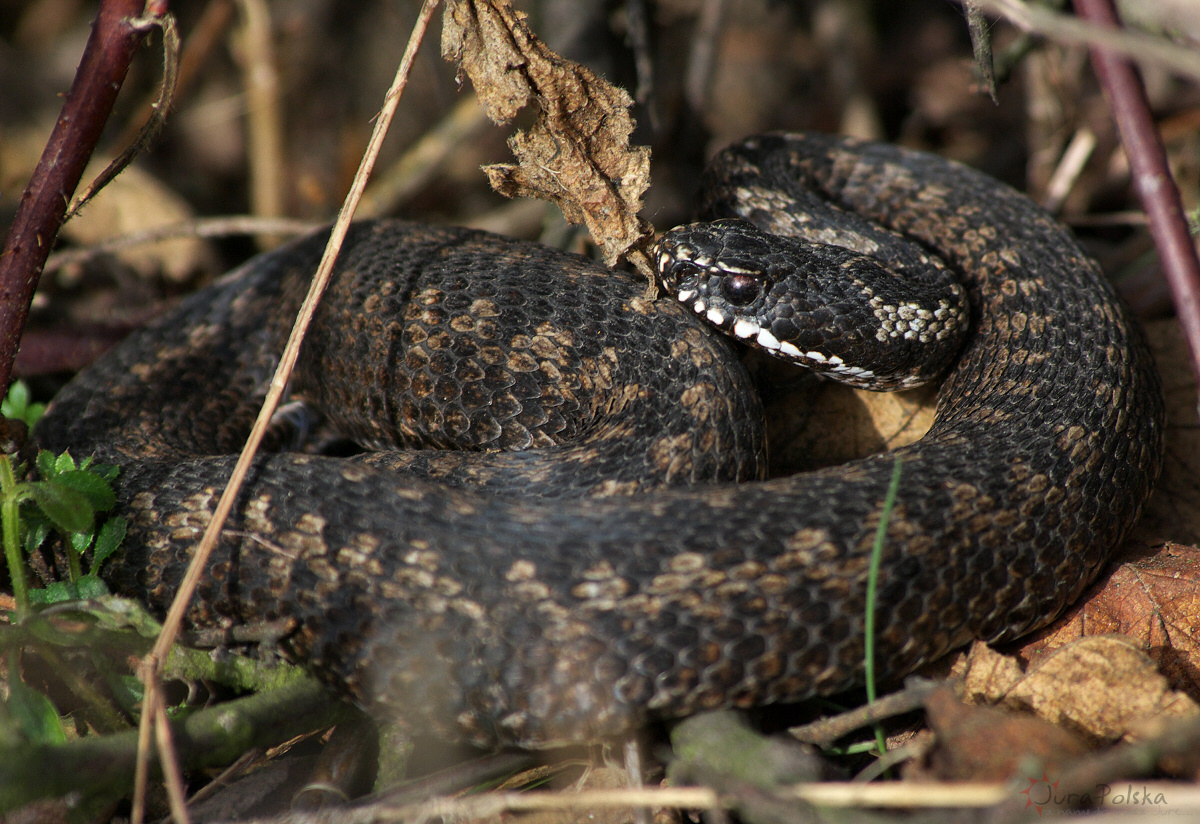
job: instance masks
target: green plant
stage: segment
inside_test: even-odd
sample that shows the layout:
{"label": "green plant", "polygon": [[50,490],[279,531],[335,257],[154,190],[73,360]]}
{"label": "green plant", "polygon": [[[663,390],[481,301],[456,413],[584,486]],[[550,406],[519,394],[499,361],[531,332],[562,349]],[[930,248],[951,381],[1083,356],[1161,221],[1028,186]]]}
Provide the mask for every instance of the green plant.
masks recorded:
{"label": "green plant", "polygon": [[22,421],[31,429],[44,412],[47,405],[40,403],[32,403],[28,387],[21,381],[15,381],[4,399],[0,403],[0,414],[5,417]]}
{"label": "green plant", "polygon": [[[58,455],[42,449],[34,461],[39,480],[28,479],[25,464],[13,464],[9,456],[0,454],[0,533],[19,617],[23,616],[31,603],[52,603],[107,594],[107,590],[96,574],[101,564],[118,548],[126,530],[126,521],[120,516],[109,518],[97,529],[97,514],[112,510],[116,500],[111,484],[118,472],[118,467],[94,462],[90,456],[77,463],[68,451]],[[53,529],[61,534],[68,567],[68,580],[54,583],[44,589],[30,589],[27,582],[23,553],[33,553],[41,546]],[[42,405],[30,404],[27,390],[17,382],[4,401],[5,414],[11,412],[30,425],[34,423]],[[82,561],[89,548],[92,552],[90,570],[85,574]]]}

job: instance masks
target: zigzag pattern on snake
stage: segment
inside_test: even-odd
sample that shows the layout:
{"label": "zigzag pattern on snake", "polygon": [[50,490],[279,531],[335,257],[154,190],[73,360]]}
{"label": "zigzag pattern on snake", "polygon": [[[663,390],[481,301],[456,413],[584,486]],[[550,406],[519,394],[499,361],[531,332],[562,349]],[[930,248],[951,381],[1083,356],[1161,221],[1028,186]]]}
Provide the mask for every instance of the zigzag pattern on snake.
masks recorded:
{"label": "zigzag pattern on snake", "polygon": [[[291,398],[323,416],[318,428],[383,451],[348,457],[280,452],[260,454],[187,619],[196,627],[288,618],[287,654],[374,711],[488,744],[536,746],[618,734],[652,716],[675,717],[708,708],[788,701],[847,688],[862,681],[866,567],[896,455],[903,477],[886,535],[877,606],[877,659],[885,677],[898,677],[972,639],[1006,640],[1043,625],[1080,594],[1137,517],[1161,465],[1163,406],[1154,366],[1127,310],[1066,232],[1019,194],[971,170],[916,152],[828,137],[772,135],[730,149],[707,174],[706,217],[745,217],[768,230],[848,243],[856,252],[829,252],[853,273],[863,249],[928,262],[959,277],[971,325],[939,392],[936,421],[922,441],[888,454],[800,476],[760,480],[765,464],[761,410],[730,340],[709,330],[709,320],[772,350],[787,344],[827,373],[858,378],[877,369],[828,352],[801,320],[746,317],[664,274],[670,294],[649,302],[642,283],[582,258],[474,231],[382,221],[353,229],[293,380]],[[62,391],[36,434],[43,445],[122,464],[117,490],[130,525],[126,546],[106,575],[111,586],[165,610],[233,464],[324,242],[318,235],[256,259],[134,336]],[[712,280],[714,257],[691,235],[671,233],[660,248],[665,268],[678,263],[753,310],[790,266],[776,264],[766,285]],[[937,338],[934,304],[897,302],[864,285],[873,338]],[[864,337],[835,319],[831,338]]]}

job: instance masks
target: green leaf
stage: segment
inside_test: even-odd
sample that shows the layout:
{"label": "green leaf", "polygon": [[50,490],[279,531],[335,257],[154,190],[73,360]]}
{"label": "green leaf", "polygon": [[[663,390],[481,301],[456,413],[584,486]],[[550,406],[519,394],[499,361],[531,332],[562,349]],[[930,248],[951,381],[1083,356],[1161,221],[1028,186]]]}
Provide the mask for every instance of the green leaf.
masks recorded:
{"label": "green leaf", "polygon": [[54,477],[57,474],[55,466],[56,458],[53,453],[47,450],[39,450],[35,461],[38,472],[42,478],[47,479]]}
{"label": "green leaf", "polygon": [[28,388],[23,382],[18,380],[13,383],[4,399],[0,404],[0,413],[13,418],[20,418],[20,413],[24,411],[28,405],[30,398],[30,394]]}
{"label": "green leaf", "polygon": [[65,451],[55,459],[55,467],[56,473],[62,473],[76,470],[76,464],[69,451]]}
{"label": "green leaf", "polygon": [[7,706],[11,715],[29,741],[33,743],[56,744],[66,743],[66,736],[60,718],[54,706],[46,696],[29,688],[21,679],[10,675],[9,692]]}
{"label": "green leaf", "polygon": [[23,518],[26,528],[24,536],[24,546],[27,554],[33,554],[41,545],[49,534],[51,526],[45,518],[27,518]]}
{"label": "green leaf", "polygon": [[69,541],[73,550],[77,555],[82,556],[88,549],[91,545],[94,537],[94,533],[90,532],[74,532],[69,534]]}
{"label": "green leaf", "polygon": [[30,603],[35,604],[47,605],[79,600],[80,594],[76,583],[61,581],[63,582],[51,582],[46,588],[31,589],[29,593]]}
{"label": "green leaf", "polygon": [[31,403],[31,395],[26,385],[21,381],[16,381],[10,388],[8,394],[0,403],[0,415],[23,421],[28,426],[32,428],[44,413],[46,405],[41,403]]}
{"label": "green leaf", "polygon": [[93,573],[97,570],[102,563],[118,549],[126,534],[127,528],[127,520],[121,516],[113,516],[106,521],[101,528],[96,538],[92,564]]}
{"label": "green leaf", "polygon": [[120,471],[120,467],[112,464],[98,463],[90,463],[93,458],[89,457],[87,469],[91,472],[99,476],[111,484],[116,478]]}
{"label": "green leaf", "polygon": [[81,470],[68,470],[60,473],[51,483],[68,487],[86,496],[94,511],[107,511],[115,505],[115,495],[109,483],[101,477],[89,471]]}
{"label": "green leaf", "polygon": [[94,599],[103,597],[111,594],[105,583],[94,574],[88,574],[83,576],[77,581],[76,585],[78,592],[78,597],[82,599]]}
{"label": "green leaf", "polygon": [[[117,699],[122,702],[123,706],[133,706],[140,703],[144,700],[144,685],[138,677],[131,675],[120,675],[109,683],[117,694]],[[124,689],[118,693],[119,688]]]}
{"label": "green leaf", "polygon": [[90,532],[94,522],[94,512],[86,495],[67,486],[44,481],[28,484],[33,498],[45,516],[51,520],[56,527],[66,532]]}

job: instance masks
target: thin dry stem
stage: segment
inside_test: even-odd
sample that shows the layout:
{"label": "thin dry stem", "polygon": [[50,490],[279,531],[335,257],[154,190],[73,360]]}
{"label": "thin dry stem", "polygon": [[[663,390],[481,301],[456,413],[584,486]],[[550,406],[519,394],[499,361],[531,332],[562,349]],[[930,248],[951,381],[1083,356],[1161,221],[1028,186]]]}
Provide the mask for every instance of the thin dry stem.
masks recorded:
{"label": "thin dry stem", "polygon": [[[191,85],[197,79],[200,70],[221,41],[233,17],[232,0],[210,0],[199,18],[191,25],[191,30],[183,44],[178,63],[178,70],[175,86],[175,96],[177,100],[185,96]],[[119,146],[131,144],[150,120],[154,117],[160,94],[151,94],[141,105],[136,114],[131,117],[114,144]]]}
{"label": "thin dry stem", "polygon": [[150,745],[153,728],[150,720],[163,713],[160,704],[162,697],[162,690],[159,676],[160,664],[152,655],[142,661],[143,675],[145,690],[142,706],[142,716],[138,731],[138,744],[134,775],[134,788],[130,818],[131,824],[142,824],[145,812],[145,800],[148,783],[151,752]]}
{"label": "thin dry stem", "polygon": [[[248,160],[252,214],[261,217],[278,217],[284,213],[284,186],[283,135],[278,76],[275,64],[269,10],[264,0],[237,0],[242,20],[239,55],[240,54],[247,104]],[[260,235],[257,240],[259,247],[264,249],[276,246],[280,239],[271,235]]]}
{"label": "thin dry stem", "polygon": [[[1140,76],[1132,63],[1106,45],[1091,48],[1091,62],[1116,120],[1122,144],[1129,161],[1133,185],[1147,217],[1149,230],[1155,244],[1163,275],[1170,289],[1173,304],[1191,354],[1193,370],[1200,383],[1200,259],[1190,233],[1179,190],[1175,183],[1162,140],[1158,132]],[[1073,0],[1079,14],[1101,30],[1116,30],[1121,24],[1112,0]]]}
{"label": "thin dry stem", "polygon": [[[453,798],[436,798],[410,805],[377,804],[343,810],[338,817],[342,824],[387,821],[423,821],[441,817],[450,820],[476,820],[496,817],[503,813],[555,810],[579,810],[669,808],[710,811],[722,810],[737,799],[724,798],[715,790],[705,787],[668,787],[663,788],[586,790],[579,792],[496,792]],[[827,782],[780,787],[774,794],[779,800],[800,801],[824,807],[857,808],[865,807],[930,809],[949,808],[986,808],[1010,799],[1015,792],[1011,786],[998,783],[968,783],[916,784],[906,783],[862,784],[847,782]]]}
{"label": "thin dry stem", "polygon": [[[387,94],[368,147],[333,229],[326,249],[300,311],[254,426],[167,614],[154,647],[145,662],[153,674],[146,678],[146,711],[141,718],[141,728],[147,728],[162,709],[158,673],[181,629],[182,621],[232,508],[247,472],[281,398],[298,355],[303,336],[331,274],[334,262],[348,229],[407,81],[416,52],[423,39],[438,0],[425,0],[392,85]],[[163,749],[159,753],[162,762],[174,761],[174,754]],[[142,807],[144,796],[139,794],[135,799],[135,810]],[[146,788],[143,780],[140,792]]]}
{"label": "thin dry stem", "polygon": [[453,152],[484,130],[490,122],[473,94],[462,100],[441,120],[387,169],[377,174],[365,193],[358,211],[361,216],[372,216],[393,213],[397,207],[423,188],[444,165]]}
{"label": "thin dry stem", "polygon": [[251,215],[231,215],[211,218],[200,218],[151,228],[113,237],[96,244],[54,253],[46,260],[45,269],[50,271],[81,262],[101,254],[111,253],[137,246],[180,237],[199,238],[209,238],[251,234],[294,235],[303,234],[324,226],[325,222],[290,218],[264,218]]}
{"label": "thin dry stem", "polygon": [[93,28],[61,113],[22,197],[0,256],[0,391],[6,390],[30,304],[43,265],[64,218],[69,201],[98,142],[131,61],[143,40],[147,26],[133,22],[160,9],[157,4],[130,0],[105,0],[100,6]]}
{"label": "thin dry stem", "polygon": [[1061,156],[1057,167],[1046,185],[1046,190],[1041,205],[1049,212],[1056,213],[1061,209],[1084,168],[1096,145],[1097,140],[1094,132],[1087,128],[1080,128],[1075,133]]}
{"label": "thin dry stem", "polygon": [[1044,36],[1059,42],[1105,48],[1140,62],[1158,65],[1185,76],[1200,80],[1200,55],[1194,50],[1181,47],[1164,38],[1135,31],[1109,29],[1043,8],[1032,6],[1020,0],[976,0],[978,6],[986,11],[1003,17],[1023,31]]}
{"label": "thin dry stem", "polygon": [[[162,761],[164,780],[167,791],[172,820],[177,824],[190,824],[190,817],[187,811],[185,790],[182,772],[176,759],[172,758]],[[161,711],[155,714],[155,729],[157,745],[160,752],[175,751],[168,716]]]}

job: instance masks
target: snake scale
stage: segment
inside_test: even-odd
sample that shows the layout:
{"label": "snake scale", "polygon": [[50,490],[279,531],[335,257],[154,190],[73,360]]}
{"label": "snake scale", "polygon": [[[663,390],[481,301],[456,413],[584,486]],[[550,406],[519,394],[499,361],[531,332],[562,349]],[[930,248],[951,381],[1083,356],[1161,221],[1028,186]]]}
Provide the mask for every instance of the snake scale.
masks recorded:
{"label": "snake scale", "polygon": [[[973,170],[901,148],[815,135],[766,135],[727,150],[707,173],[703,217],[723,220],[669,232],[656,251],[668,295],[649,301],[644,283],[576,256],[475,231],[386,221],[355,225],[289,388],[310,443],[326,432],[372,451],[341,456],[283,450],[297,427],[279,424],[277,450],[259,455],[187,620],[198,628],[286,618],[285,653],[376,713],[487,745],[541,746],[619,734],[650,718],[795,700],[846,689],[862,681],[868,558],[896,457],[903,471],[884,546],[877,598],[877,662],[885,677],[898,677],[974,638],[1006,640],[1044,625],[1082,592],[1137,517],[1160,468],[1164,423],[1159,381],[1138,329],[1094,265],[1063,229],[1022,196]],[[255,259],[126,341],[62,390],[37,432],[41,444],[122,464],[118,490],[130,537],[106,574],[111,587],[165,610],[246,434],[326,237],[319,234]],[[910,357],[886,354],[919,343],[952,350],[931,431],[914,445],[838,467],[766,481],[762,413],[732,338],[793,355],[832,376],[860,383]],[[836,304],[865,302],[866,320],[857,326],[803,299],[784,298],[782,316],[759,311],[792,270],[835,286]],[[751,220],[766,230],[845,244],[849,251],[785,240],[817,263],[787,263],[762,233],[731,217]],[[909,265],[931,267],[940,298],[892,296]],[[857,273],[873,249],[901,272],[864,286]],[[880,342],[882,367],[853,359]],[[757,248],[772,261],[757,271],[746,253]]]}

